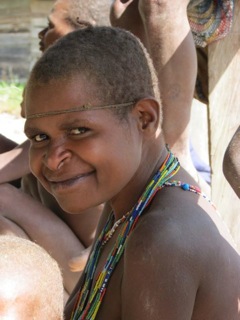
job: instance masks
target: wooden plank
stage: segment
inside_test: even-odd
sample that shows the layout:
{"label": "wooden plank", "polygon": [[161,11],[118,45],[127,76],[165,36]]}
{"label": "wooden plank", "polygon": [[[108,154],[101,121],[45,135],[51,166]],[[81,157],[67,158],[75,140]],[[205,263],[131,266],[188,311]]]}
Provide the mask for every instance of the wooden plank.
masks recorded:
{"label": "wooden plank", "polygon": [[47,16],[48,16],[54,2],[54,0],[31,0],[31,26],[30,30],[31,46],[31,58],[30,67],[32,68],[35,63],[41,55],[41,53],[39,49],[39,43],[38,34],[43,28],[47,26],[48,21],[47,20]]}
{"label": "wooden plank", "polygon": [[222,163],[225,150],[230,140],[240,123],[240,83],[239,79],[240,69],[240,1],[236,1],[233,26],[229,35],[222,40],[212,44],[209,47],[209,90],[210,94],[209,98],[210,142],[210,160],[212,168],[212,200],[217,206],[218,210],[229,228],[240,251],[240,201],[231,188],[225,178],[222,171]]}
{"label": "wooden plank", "polygon": [[0,42],[2,45],[0,48],[0,76],[1,80],[5,80],[6,81],[10,80],[15,81],[24,81],[26,78],[26,74],[28,74],[30,69],[29,70],[30,58],[30,41],[29,32],[20,32],[16,33],[11,32],[7,33],[0,33]]}
{"label": "wooden plank", "polygon": [[39,16],[43,15],[41,16],[47,17],[51,9],[54,2],[54,0],[31,0],[31,10],[32,14],[36,14],[35,13]]}
{"label": "wooden plank", "polygon": [[0,3],[0,13],[2,10],[6,14],[10,12],[14,12],[23,8],[26,9],[29,5],[29,1],[31,0],[10,0],[12,1],[6,0],[1,0]]}
{"label": "wooden plank", "polygon": [[7,32],[5,33],[14,32],[22,32],[28,30],[29,26],[30,15],[30,11],[29,0],[26,0],[22,2],[20,1],[14,1],[8,2],[10,1],[3,0],[0,5],[0,33],[2,33]]}
{"label": "wooden plank", "polygon": [[38,33],[47,23],[47,16],[55,0],[1,0],[0,5],[0,38],[2,46],[0,48],[0,79],[6,80],[15,79],[19,79],[22,81],[26,81],[30,70],[40,55]]}
{"label": "wooden plank", "polygon": [[21,81],[26,79],[26,74],[29,74],[30,52],[30,41],[29,37],[30,29],[30,9],[29,0],[1,0],[0,7],[0,41],[1,45],[0,50],[0,76],[1,80],[8,80]]}

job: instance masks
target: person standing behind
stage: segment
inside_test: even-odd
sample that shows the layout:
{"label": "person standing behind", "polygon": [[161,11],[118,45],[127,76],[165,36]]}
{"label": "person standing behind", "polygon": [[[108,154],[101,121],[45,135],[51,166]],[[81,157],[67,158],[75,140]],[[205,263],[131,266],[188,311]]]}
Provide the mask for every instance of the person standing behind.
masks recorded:
{"label": "person standing behind", "polygon": [[[178,0],[173,2],[166,0],[153,1],[129,0],[113,0],[110,15],[111,24],[128,30],[141,39],[151,56],[158,76],[163,106],[163,130],[166,141],[178,157],[182,165],[194,178],[200,185],[204,192],[210,196],[210,188],[201,175],[201,170],[205,170],[205,180],[210,183],[210,169],[198,156],[190,144],[190,120],[194,91],[196,97],[205,103],[208,101],[207,78],[207,60],[201,48],[212,42],[220,39],[227,35],[231,28],[233,16],[234,0],[209,1],[205,0]],[[200,176],[196,169],[200,170]],[[197,46],[198,57],[196,53]]]}
{"label": "person standing behind", "polygon": [[190,150],[190,123],[191,109],[195,86],[197,73],[197,58],[195,46],[187,14],[187,6],[191,0],[178,0],[173,3],[167,0],[153,1],[130,0],[126,1],[122,0],[114,0],[112,4],[110,19],[113,26],[121,27],[132,32],[142,41],[150,54],[152,59],[157,73],[161,94],[163,109],[163,124],[162,124],[165,140],[178,157],[182,166],[198,181],[199,177],[191,159]]}

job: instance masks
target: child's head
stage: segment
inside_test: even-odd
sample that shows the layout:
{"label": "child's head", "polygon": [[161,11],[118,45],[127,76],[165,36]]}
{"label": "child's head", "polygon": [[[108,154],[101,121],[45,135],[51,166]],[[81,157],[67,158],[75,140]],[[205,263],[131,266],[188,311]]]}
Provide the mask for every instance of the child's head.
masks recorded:
{"label": "child's head", "polygon": [[16,237],[8,236],[1,236],[0,239],[0,293],[0,319],[39,320],[45,319],[52,320],[59,320],[63,319],[63,288],[61,272],[57,264],[46,251],[34,243],[28,240]]}
{"label": "child's head", "polygon": [[109,25],[109,17],[110,5],[109,0],[57,0],[54,4],[51,12],[48,17],[48,24],[45,28],[40,31],[38,35],[40,39],[40,50],[44,51],[57,40],[68,33],[78,29],[86,27],[90,25]]}

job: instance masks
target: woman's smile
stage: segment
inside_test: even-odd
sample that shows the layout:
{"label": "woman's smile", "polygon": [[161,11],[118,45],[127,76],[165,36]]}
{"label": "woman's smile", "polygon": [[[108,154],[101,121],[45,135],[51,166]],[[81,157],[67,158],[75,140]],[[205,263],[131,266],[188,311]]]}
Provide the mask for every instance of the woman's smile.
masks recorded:
{"label": "woman's smile", "polygon": [[58,178],[50,178],[44,177],[47,182],[47,183],[52,191],[56,192],[68,192],[70,188],[73,189],[71,188],[79,187],[80,184],[85,183],[86,183],[86,179],[93,175],[95,172],[96,171],[93,171],[82,174],[79,174],[72,177],[66,178],[56,177]]}

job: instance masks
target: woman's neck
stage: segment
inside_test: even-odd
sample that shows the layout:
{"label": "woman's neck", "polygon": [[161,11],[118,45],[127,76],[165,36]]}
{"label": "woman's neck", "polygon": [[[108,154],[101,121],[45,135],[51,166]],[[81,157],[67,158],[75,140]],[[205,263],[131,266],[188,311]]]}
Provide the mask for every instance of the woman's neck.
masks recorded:
{"label": "woman's neck", "polygon": [[141,195],[144,191],[149,182],[154,175],[159,169],[166,158],[168,153],[168,150],[164,144],[160,151],[160,155],[156,156],[152,156],[152,160],[149,156],[143,157],[144,160],[141,163],[135,175],[120,193],[109,202],[113,210],[115,216],[115,220],[119,219],[129,211],[131,210],[138,200]]}

